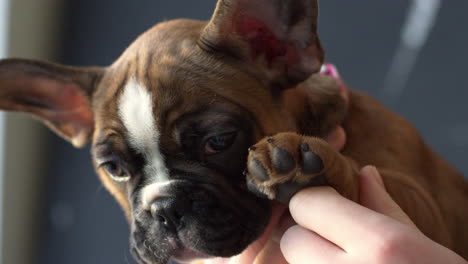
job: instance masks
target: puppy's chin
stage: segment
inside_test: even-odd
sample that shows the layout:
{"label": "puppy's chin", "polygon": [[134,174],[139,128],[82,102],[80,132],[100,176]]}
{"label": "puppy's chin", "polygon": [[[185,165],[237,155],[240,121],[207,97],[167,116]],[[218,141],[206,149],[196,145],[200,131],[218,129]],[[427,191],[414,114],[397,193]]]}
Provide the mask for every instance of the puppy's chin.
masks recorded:
{"label": "puppy's chin", "polygon": [[[288,219],[292,219],[288,212],[286,207],[279,205],[275,205],[273,208],[272,216],[262,235],[239,254],[235,256],[227,258],[214,257],[188,248],[180,249],[178,251],[175,255],[170,258],[170,261],[174,261],[181,264],[195,264],[193,263],[201,264],[251,264],[258,260],[263,253],[267,243],[272,242],[269,240],[274,240],[277,244],[279,238],[274,237],[278,233],[283,232],[286,227],[278,227],[280,222],[294,223]],[[283,219],[288,216],[287,220]]]}
{"label": "puppy's chin", "polygon": [[182,264],[188,263],[192,263],[197,260],[200,260],[212,258],[212,257],[206,254],[199,252],[198,251],[186,248],[182,248],[173,256],[171,257],[169,261],[171,261]]}
{"label": "puppy's chin", "polygon": [[[224,257],[236,255],[244,251],[260,233],[262,229],[258,228],[259,232],[244,232],[240,231],[238,235],[232,237],[226,241],[220,240],[216,242],[218,240],[206,240],[206,234],[203,233],[203,228],[188,228],[178,231],[177,234],[166,234],[164,237],[152,239],[145,239],[133,242],[135,258],[143,264],[164,264],[174,260],[177,263],[190,263],[196,260],[211,259],[218,258],[214,256],[224,256]],[[220,237],[225,237],[221,233]]]}
{"label": "puppy's chin", "polygon": [[269,264],[269,260],[261,261],[267,256],[264,256],[266,249],[268,243],[277,243],[279,248],[279,237],[286,229],[295,224],[285,206],[277,204],[273,205],[272,215],[268,224],[261,236],[247,247],[244,251],[238,255],[228,258],[220,258],[200,259],[196,264],[249,264],[256,263]]}
{"label": "puppy's chin", "polygon": [[185,197],[179,199],[188,199],[190,202],[188,207],[184,207],[184,213],[180,214],[176,224],[168,225],[166,221],[161,222],[154,218],[150,212],[142,210],[135,215],[131,238],[136,257],[143,263],[166,263],[170,260],[175,260],[179,262],[187,262],[197,259],[209,258],[213,256],[224,257],[230,257],[240,254],[259,237],[268,225],[271,213],[271,204],[266,200],[260,198],[245,190],[236,194],[237,199],[222,199],[226,194],[214,189],[191,185],[186,189],[183,185],[179,185],[173,193],[175,197]]}
{"label": "puppy's chin", "polygon": [[181,247],[176,248],[168,249],[168,251],[172,252],[170,257],[166,255],[166,258],[157,257],[155,260],[152,255],[151,257],[144,257],[141,255],[146,253],[140,253],[140,251],[135,248],[133,249],[133,253],[136,260],[137,260],[142,264],[154,264],[173,263],[173,262],[181,264],[190,263],[194,263],[196,260],[196,263],[202,263],[206,260],[213,259],[214,257],[204,253],[189,248]]}

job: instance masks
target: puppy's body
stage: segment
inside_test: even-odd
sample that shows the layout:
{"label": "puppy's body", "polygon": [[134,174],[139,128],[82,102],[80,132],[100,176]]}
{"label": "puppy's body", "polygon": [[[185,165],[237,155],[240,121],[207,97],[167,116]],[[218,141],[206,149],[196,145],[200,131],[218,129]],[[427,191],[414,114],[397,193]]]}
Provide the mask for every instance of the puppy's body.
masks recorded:
{"label": "puppy's body", "polygon": [[[425,234],[434,240],[446,246],[454,249],[460,254],[467,257],[468,230],[463,224],[468,217],[468,210],[460,205],[468,202],[468,186],[462,176],[427,146],[417,131],[409,122],[388,110],[382,105],[370,97],[350,89],[348,111],[342,124],[346,132],[347,142],[341,153],[356,162],[358,168],[370,164],[375,165],[383,176],[384,181],[388,191],[395,200]],[[314,90],[323,87],[338,94],[336,86],[328,81],[315,76],[296,88],[297,91],[289,91],[285,98],[293,101],[284,105],[294,110],[302,107],[297,104],[297,96],[290,96],[294,93],[304,94],[303,90],[309,89]],[[304,127],[301,132],[308,131]],[[332,115],[330,120],[336,120]],[[327,128],[331,126],[325,122]]]}
{"label": "puppy's body", "polygon": [[[315,75],[323,61],[323,52],[316,33],[317,1],[286,0],[274,1],[220,0],[211,21],[176,20],[159,24],[138,38],[113,65],[105,68],[76,68],[35,61],[19,60],[0,61],[0,109],[29,112],[44,120],[50,127],[78,147],[92,141],[93,157],[99,176],[106,187],[116,198],[126,213],[132,229],[132,252],[141,263],[164,263],[170,260],[187,260],[217,256],[227,257],[238,254],[259,237],[271,222],[272,204],[263,196],[284,201],[291,195],[291,185],[331,185],[351,200],[358,201],[357,171],[362,165],[372,164],[378,167],[392,196],[426,235],[466,257],[468,211],[461,206],[468,202],[467,185],[461,177],[426,146],[412,126],[368,97],[353,91],[347,93],[334,78]],[[347,142],[342,152],[338,153],[322,139],[338,124],[346,130]],[[246,175],[241,174],[247,164]]]}
{"label": "puppy's body", "polygon": [[386,186],[391,195],[422,231],[431,238],[446,246],[451,247],[464,256],[468,254],[466,245],[468,232],[463,223],[468,216],[468,210],[458,205],[466,203],[468,196],[468,187],[462,176],[452,168],[426,145],[414,127],[405,120],[387,110],[375,100],[358,93],[351,93],[349,114],[344,124],[344,128],[347,133],[347,143],[342,153],[351,157],[361,166],[368,164],[374,164],[382,174]]}

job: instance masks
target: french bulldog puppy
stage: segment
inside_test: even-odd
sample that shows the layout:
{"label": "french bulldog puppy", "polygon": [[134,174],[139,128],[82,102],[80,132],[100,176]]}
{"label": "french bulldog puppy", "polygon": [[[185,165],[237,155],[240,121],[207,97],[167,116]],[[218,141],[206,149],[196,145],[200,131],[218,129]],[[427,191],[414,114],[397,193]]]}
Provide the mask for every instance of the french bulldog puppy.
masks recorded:
{"label": "french bulldog puppy", "polygon": [[[391,195],[426,235],[467,258],[468,254],[468,186],[461,175],[427,147],[415,129],[406,121],[367,96],[347,88],[336,78],[317,74],[324,61],[324,52],[317,34],[317,0],[219,0],[210,22],[181,19],[159,23],[141,36],[109,67],[70,67],[42,61],[19,59],[0,60],[0,109],[27,112],[40,119],[54,131],[77,147],[92,143],[92,157],[99,177],[124,210],[131,228],[131,251],[140,263],[186,262],[215,257],[229,257],[241,254],[260,237],[268,236],[278,223],[279,205],[275,200],[285,203],[301,187],[315,185],[330,185],[348,199],[359,201],[357,175],[360,167],[369,164],[377,166]],[[339,153],[323,139],[337,126],[343,127],[347,137],[345,147]]]}

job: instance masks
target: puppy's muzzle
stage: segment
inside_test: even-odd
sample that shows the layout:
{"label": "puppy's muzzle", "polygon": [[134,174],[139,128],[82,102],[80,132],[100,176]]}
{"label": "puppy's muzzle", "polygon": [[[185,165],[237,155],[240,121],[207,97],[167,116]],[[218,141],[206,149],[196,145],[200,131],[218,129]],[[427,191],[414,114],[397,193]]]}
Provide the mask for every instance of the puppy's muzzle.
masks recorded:
{"label": "puppy's muzzle", "polygon": [[176,232],[180,227],[181,219],[184,213],[191,209],[191,202],[183,197],[166,197],[168,196],[156,198],[151,204],[150,209],[151,215],[155,221],[157,221],[163,226],[169,230]]}
{"label": "puppy's muzzle", "polygon": [[167,181],[167,182],[151,184],[143,189],[142,194],[142,200],[143,210],[149,211],[153,220],[157,222],[161,226],[172,232],[176,232],[180,227],[182,216],[190,210],[191,210],[192,202],[183,195],[178,195],[179,191],[189,187],[189,182],[177,180]]}
{"label": "puppy's muzzle", "polygon": [[270,208],[268,202],[260,199],[246,190],[218,182],[201,181],[199,175],[198,179],[178,179],[160,183],[155,183],[148,185],[141,190],[141,199],[135,200],[134,209],[135,216],[132,234],[133,244],[140,257],[145,260],[165,263],[170,257],[174,260],[185,261],[212,256],[228,257],[239,253],[258,236],[265,226],[268,219]]}

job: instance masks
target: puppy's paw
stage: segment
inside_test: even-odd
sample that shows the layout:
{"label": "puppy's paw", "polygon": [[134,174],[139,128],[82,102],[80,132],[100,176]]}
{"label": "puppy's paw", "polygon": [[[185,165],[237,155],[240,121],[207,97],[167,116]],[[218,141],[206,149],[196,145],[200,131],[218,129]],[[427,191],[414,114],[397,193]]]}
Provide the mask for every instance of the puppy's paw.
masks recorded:
{"label": "puppy's paw", "polygon": [[320,155],[324,147],[324,142],[317,138],[303,136],[293,133],[281,133],[271,137],[265,138],[255,145],[250,148],[249,152],[246,175],[249,190],[261,196],[265,196],[271,200],[275,199],[283,203],[288,203],[292,196],[298,191],[304,187],[326,185],[326,181],[323,174],[324,170],[324,162]]}

